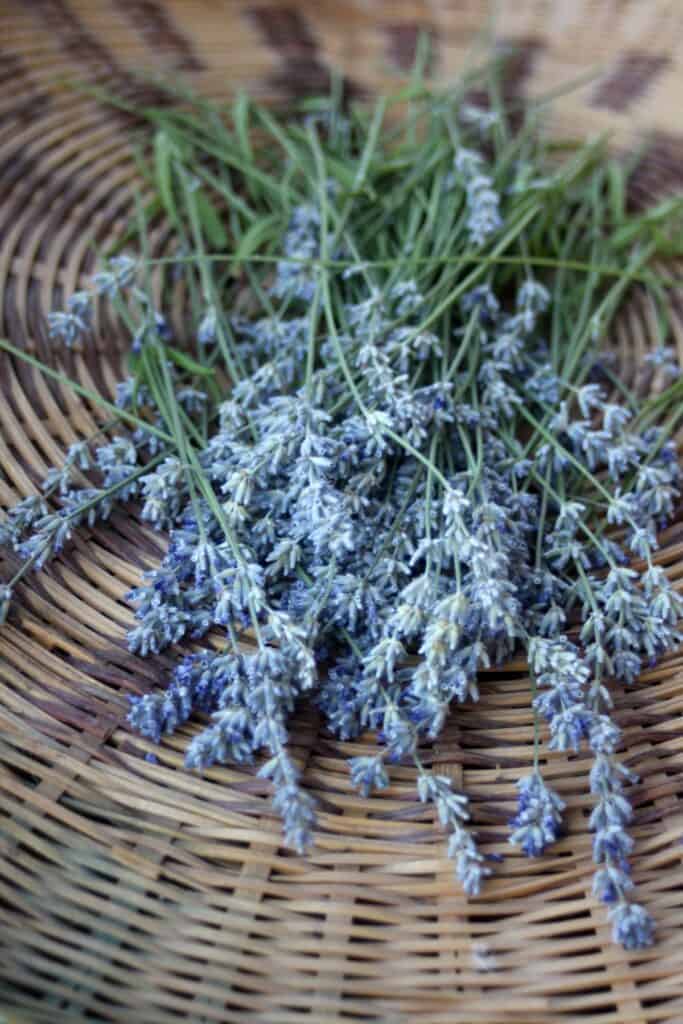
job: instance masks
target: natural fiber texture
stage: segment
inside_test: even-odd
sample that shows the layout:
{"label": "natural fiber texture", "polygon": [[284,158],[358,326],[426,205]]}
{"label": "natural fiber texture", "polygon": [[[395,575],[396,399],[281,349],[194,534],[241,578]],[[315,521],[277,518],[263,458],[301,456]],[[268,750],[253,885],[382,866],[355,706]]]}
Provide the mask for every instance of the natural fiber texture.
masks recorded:
{"label": "natural fiber texture", "polygon": [[[486,850],[506,857],[480,898],[468,902],[457,888],[432,811],[418,803],[412,769],[393,769],[391,788],[365,801],[351,790],[345,760],[364,745],[335,743],[309,714],[293,727],[295,754],[322,807],[317,845],[306,860],[283,851],[266,784],[247,769],[213,768],[203,779],[182,769],[182,752],[194,723],[161,746],[158,766],[144,761],[149,746],[126,727],[127,696],[161,684],[163,667],[128,655],[124,632],[133,615],[121,597],[158,555],[159,540],[144,526],[120,515],[89,541],[77,540],[48,572],[20,587],[11,621],[0,632],[0,1007],[12,1021],[56,1023],[77,1020],[163,1024],[172,1020],[275,1024],[359,1022],[441,1024],[576,1021],[679,1024],[683,1018],[683,655],[670,657],[617,700],[628,764],[638,772],[635,870],[642,899],[658,921],[658,944],[632,955],[611,944],[604,909],[592,898],[585,757],[550,756],[546,777],[568,802],[570,834],[540,861],[527,861],[506,843],[516,778],[532,761],[532,719],[523,664],[486,677],[480,703],[457,710],[436,746],[437,767],[472,797],[474,818]],[[0,334],[64,368],[86,386],[109,394],[120,372],[121,346],[103,324],[97,346],[82,355],[58,355],[47,343],[43,315],[82,283],[94,266],[94,250],[122,233],[131,214],[137,174],[128,141],[134,122],[64,88],[60,76],[80,77],[132,93],[134,68],[179,74],[214,96],[240,83],[258,95],[283,100],[325,87],[330,65],[343,71],[350,92],[371,94],[409,69],[420,27],[432,33],[436,75],[456,72],[485,17],[480,0],[374,3],[144,2],[140,0],[6,0],[0,7]],[[551,130],[582,137],[609,128],[616,148],[629,148],[651,132],[651,147],[633,190],[633,202],[682,184],[683,8],[678,0],[504,0],[495,26],[497,40],[517,47],[507,86],[512,96],[536,95],[592,69],[602,73],[559,102]],[[5,506],[29,493],[69,443],[97,428],[101,412],[17,361],[3,357],[0,376],[0,500]],[[615,340],[623,374],[631,374],[652,341],[648,312],[636,304],[625,314]],[[676,523],[666,533],[660,560],[683,587],[683,525]]]}

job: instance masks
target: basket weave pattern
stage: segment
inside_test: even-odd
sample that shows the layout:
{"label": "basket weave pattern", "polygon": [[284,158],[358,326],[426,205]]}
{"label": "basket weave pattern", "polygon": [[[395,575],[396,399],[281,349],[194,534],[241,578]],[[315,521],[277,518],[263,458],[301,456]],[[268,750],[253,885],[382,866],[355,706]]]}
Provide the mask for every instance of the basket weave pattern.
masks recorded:
{"label": "basket weave pattern", "polygon": [[[367,801],[351,790],[345,761],[366,745],[336,743],[307,712],[293,725],[293,751],[321,807],[318,843],[306,860],[283,850],[266,783],[246,768],[218,767],[200,778],[181,767],[191,723],[157,749],[159,765],[144,760],[151,747],[127,728],[127,697],[163,684],[165,667],[129,655],[124,634],[133,617],[122,596],[160,556],[160,538],[132,518],[115,515],[108,528],[76,540],[48,571],[21,587],[9,622],[0,632],[0,1010],[16,1022],[98,1021],[161,1024],[180,1019],[231,1024],[337,1024],[343,1020],[383,1024],[523,1024],[582,1021],[628,1024],[681,1024],[683,1016],[683,704],[683,656],[671,656],[616,700],[628,764],[638,772],[635,870],[642,898],[659,922],[658,945],[631,955],[612,945],[603,908],[592,899],[586,757],[549,756],[547,778],[569,804],[569,835],[537,863],[522,858],[506,844],[516,778],[531,764],[533,727],[523,663],[484,677],[481,702],[455,712],[433,751],[437,767],[472,797],[473,818],[486,851],[506,856],[480,898],[468,901],[457,888],[433,812],[417,802],[413,771],[397,767],[389,789]],[[455,73],[487,17],[481,1],[308,3],[113,0],[3,0],[0,11],[0,335],[54,363],[91,389],[110,394],[122,372],[122,343],[101,324],[97,345],[78,354],[57,354],[47,343],[44,316],[87,280],[98,249],[126,230],[139,181],[129,142],[133,121],[63,87],[63,77],[77,77],[134,94],[133,69],[179,74],[214,97],[239,84],[265,99],[286,100],[326,88],[330,66],[343,72],[349,94],[367,95],[407,74],[420,29],[432,34],[436,76]],[[495,29],[498,43],[516,46],[506,88],[520,96],[545,93],[599,66],[601,75],[560,100],[552,130],[582,137],[609,129],[615,147],[626,150],[648,133],[652,142],[631,197],[637,203],[682,183],[683,7],[678,0],[504,0]],[[5,506],[30,493],[68,445],[98,428],[101,411],[17,361],[2,357],[0,377],[0,502]],[[647,312],[635,304],[613,339],[625,375],[639,365],[652,337]],[[683,523],[674,523],[664,537],[660,561],[683,587]],[[2,579],[16,568],[12,555],[4,555]],[[683,329],[676,328],[679,357],[683,359]]]}

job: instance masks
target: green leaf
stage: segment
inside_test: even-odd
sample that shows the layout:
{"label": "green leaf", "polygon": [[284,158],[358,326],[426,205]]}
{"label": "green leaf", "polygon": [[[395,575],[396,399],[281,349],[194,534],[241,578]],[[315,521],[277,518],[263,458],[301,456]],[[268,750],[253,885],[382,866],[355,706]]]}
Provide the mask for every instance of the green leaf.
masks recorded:
{"label": "green leaf", "polygon": [[127,364],[128,370],[131,376],[137,379],[138,377],[141,366],[140,354],[129,351],[127,358]]}
{"label": "green leaf", "polygon": [[639,219],[635,221],[626,222],[623,227],[612,236],[609,241],[611,246],[616,249],[629,245],[638,235],[642,234],[643,228],[643,221]]}
{"label": "green leaf", "polygon": [[216,373],[211,367],[203,365],[178,349],[167,347],[165,350],[171,359],[179,366],[183,369],[192,374],[208,377],[212,376]]}
{"label": "green leaf", "polygon": [[229,205],[231,210],[235,210],[249,221],[252,222],[258,217],[253,209],[222,180],[205,168],[199,167],[197,170],[198,176],[202,179],[214,190],[226,199]]}
{"label": "green leaf", "polygon": [[178,217],[173,188],[173,160],[177,151],[167,132],[162,128],[155,133],[154,146],[155,177],[160,198],[164,208],[175,224],[178,222]]}
{"label": "green leaf", "polygon": [[253,155],[249,131],[249,101],[247,96],[244,92],[240,92],[234,102],[232,112],[235,130],[242,153],[249,158],[253,158]]}
{"label": "green leaf", "polygon": [[241,237],[234,254],[233,274],[236,276],[240,271],[242,263],[248,260],[273,234],[281,225],[281,216],[277,213],[263,218],[252,225]]}
{"label": "green leaf", "polygon": [[625,174],[623,166],[618,160],[611,160],[607,168],[608,195],[611,214],[615,224],[622,223],[625,213]]}
{"label": "green leaf", "polygon": [[195,197],[197,214],[203,231],[210,245],[215,249],[224,249],[228,243],[228,237],[217,210],[213,202],[203,190],[197,190]]}

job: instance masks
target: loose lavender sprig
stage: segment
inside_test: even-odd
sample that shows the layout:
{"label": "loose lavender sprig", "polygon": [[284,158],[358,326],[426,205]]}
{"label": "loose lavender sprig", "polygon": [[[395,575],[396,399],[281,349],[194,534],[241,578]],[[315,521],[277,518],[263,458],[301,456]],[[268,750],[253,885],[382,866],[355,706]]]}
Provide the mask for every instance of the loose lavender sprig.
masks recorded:
{"label": "loose lavender sprig", "polygon": [[503,222],[499,211],[500,200],[498,194],[494,188],[492,178],[483,171],[484,165],[483,157],[478,153],[463,147],[456,152],[454,163],[456,174],[461,176],[465,184],[469,213],[467,225],[471,242],[476,246],[484,245],[491,235],[495,234],[501,227]]}
{"label": "loose lavender sprig", "polygon": [[539,857],[546,848],[557,840],[562,826],[562,812],[566,805],[553,790],[545,784],[540,772],[536,769],[533,773],[520,779],[517,785],[519,794],[517,812],[510,822],[512,829],[510,842],[520,847],[527,857]]}

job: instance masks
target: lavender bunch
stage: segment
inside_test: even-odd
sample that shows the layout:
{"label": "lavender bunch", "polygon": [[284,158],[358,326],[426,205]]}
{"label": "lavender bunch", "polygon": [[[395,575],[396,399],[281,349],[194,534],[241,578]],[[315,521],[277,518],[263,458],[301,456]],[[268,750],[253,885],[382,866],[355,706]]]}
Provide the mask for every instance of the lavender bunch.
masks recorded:
{"label": "lavender bunch", "polygon": [[[288,720],[300,702],[313,701],[333,734],[346,741],[373,729],[378,751],[351,760],[350,781],[363,795],[388,787],[392,762],[414,764],[420,802],[433,804],[461,885],[474,896],[491,870],[471,830],[467,797],[431,768],[431,746],[458,703],[478,699],[481,672],[522,650],[528,657],[535,728],[533,771],[520,780],[510,838],[527,856],[538,856],[562,834],[564,803],[543,778],[544,751],[590,751],[596,895],[609,905],[616,940],[630,949],[650,943],[654,929],[645,909],[631,900],[629,772],[617,760],[622,736],[612,717],[608,681],[626,684],[680,642],[681,598],[656,564],[657,538],[680,499],[680,471],[672,440],[681,387],[661,338],[652,366],[670,385],[651,400],[612,401],[605,386],[600,344],[631,285],[660,294],[650,262],[662,244],[661,214],[634,220],[610,192],[615,180],[590,146],[561,167],[546,167],[532,121],[514,137],[495,102],[488,117],[457,116],[449,104],[427,96],[418,107],[422,142],[381,129],[384,109],[288,122],[251,107],[253,138],[213,117],[207,136],[205,105],[181,117],[171,106],[153,115],[166,143],[155,148],[159,197],[179,233],[172,276],[151,256],[144,214],[138,216],[141,258],[117,257],[49,321],[51,334],[68,345],[87,344],[93,301],[108,301],[131,339],[131,376],[117,387],[118,434],[103,445],[77,445],[49,476],[42,495],[30,496],[8,513],[3,536],[26,559],[21,574],[57,555],[77,525],[110,515],[114,501],[138,500],[143,518],[167,537],[166,555],[129,595],[137,618],[128,638],[131,650],[145,657],[188,642],[165,691],[131,699],[130,726],[156,743],[199,713],[208,716],[187,747],[187,767],[204,771],[221,762],[251,763],[266,754],[258,773],[270,781],[288,845],[301,851],[312,841],[316,809],[288,747]],[[167,313],[174,276],[183,278],[194,303],[175,346]],[[98,474],[97,486],[76,487],[75,472]],[[597,227],[589,239],[572,228],[586,218]],[[281,146],[286,185],[271,154]],[[626,230],[607,230],[616,215]]]}

